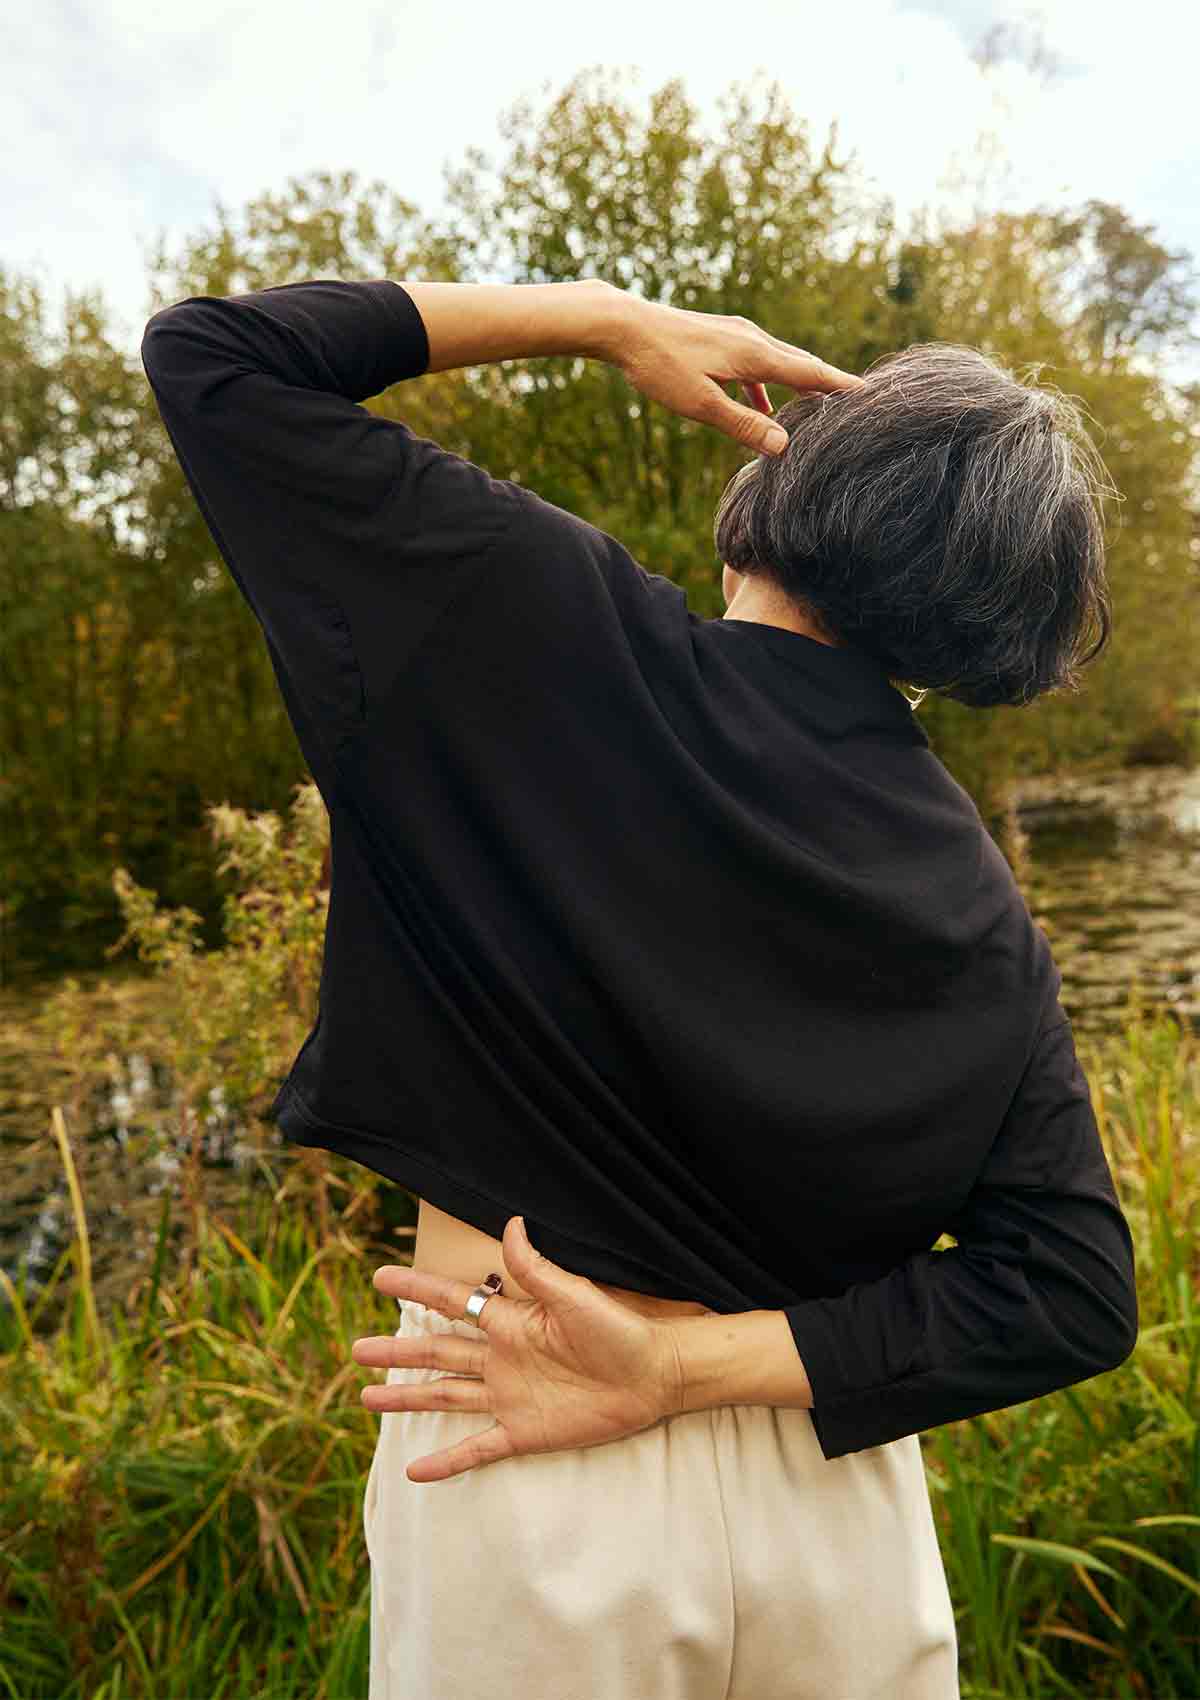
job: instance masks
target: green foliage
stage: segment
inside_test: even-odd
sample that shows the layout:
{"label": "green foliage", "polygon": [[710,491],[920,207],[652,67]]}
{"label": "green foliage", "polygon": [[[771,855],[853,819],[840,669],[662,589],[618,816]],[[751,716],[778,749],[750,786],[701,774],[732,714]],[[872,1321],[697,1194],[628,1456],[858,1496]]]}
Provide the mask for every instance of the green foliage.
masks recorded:
{"label": "green foliage", "polygon": [[[161,908],[155,892],[138,885],[123,867],[111,876],[126,927],[113,951],[130,944],[156,977],[156,1019],[149,1035],[153,1057],[195,1096],[220,1080],[232,1108],[247,1106],[263,1092],[288,1045],[309,1029],[316,1014],[316,991],[329,895],[319,882],[328,842],[328,816],[316,785],[298,784],[287,821],[272,812],[251,813],[222,803],[207,810],[211,841],[224,852],[217,860],[217,873],[234,878],[223,903],[223,941],[220,948],[205,948],[198,936],[199,916],[189,908]],[[97,1023],[88,1016],[90,1000],[77,981],[70,978],[41,1011],[40,1026],[78,1081],[90,1071],[105,1048],[126,1046],[134,1038],[129,1017]],[[140,1025],[145,1012],[137,1008],[133,1017]]]}
{"label": "green foliage", "polygon": [[194,1226],[206,1205],[229,1211],[282,1159],[323,1200],[330,1186],[345,1191],[351,1171],[309,1151],[298,1159],[278,1152],[279,1132],[259,1125],[260,1118],[315,1019],[328,896],[321,877],[328,848],[328,817],[316,786],[298,785],[287,817],[214,805],[208,812],[209,851],[224,886],[221,942],[207,948],[198,936],[199,916],[186,906],[170,909],[120,867],[112,879],[125,925],[116,949],[132,948],[141,972],[118,972],[99,986],[69,975],[44,998],[31,1020],[22,1007],[0,1042],[13,1059],[6,1095],[14,1107],[0,1187],[0,1224],[7,1235],[30,1220],[30,1200],[48,1200],[39,1237],[52,1257],[61,1223],[55,1146],[38,1133],[47,1102],[62,1105],[69,1125],[89,1130],[75,1159],[94,1213],[93,1281],[104,1305],[115,1302],[129,1281],[129,1249],[153,1240],[163,1191],[176,1189]]}
{"label": "green foliage", "polygon": [[[447,212],[431,218],[381,183],[317,172],[193,233],[172,257],[160,241],[152,263],[153,305],[198,293],[231,293],[315,275],[545,281],[593,275],[679,307],[747,316],[785,339],[858,371],[889,350],[932,337],[969,342],[1083,401],[1120,498],[1109,517],[1115,640],[1079,692],[1054,695],[1024,709],[969,710],[933,697],[921,709],[937,752],[989,816],[1011,775],[1133,759],[1191,761],[1198,755],[1193,674],[1200,581],[1193,491],[1198,398],[1171,385],[1164,362],[1186,342],[1198,292],[1192,263],[1112,204],[979,215],[964,225],[895,219],[830,136],[818,140],[773,84],[732,88],[710,133],[677,79],[663,84],[640,111],[616,78],[595,70],[572,79],[542,113],[520,100],[502,117],[499,161],[471,148],[447,175]],[[120,929],[112,866],[200,914],[210,939],[219,931],[220,896],[205,855],[205,804],[220,796],[245,809],[279,810],[304,769],[256,622],[219,559],[162,428],[139,362],[114,347],[97,300],[73,298],[62,338],[49,336],[38,290],[0,273],[0,335],[16,448],[0,467],[0,597],[16,614],[6,635],[0,725],[11,758],[1,794],[13,853],[5,906],[14,966],[93,964]],[[376,407],[613,533],[650,568],[676,578],[701,618],[723,612],[711,516],[742,455],[729,439],[647,403],[613,367],[564,356],[440,373],[393,388]]]}
{"label": "green foliage", "polygon": [[325,914],[320,881],[329,821],[315,785],[298,786],[287,818],[220,806],[207,811],[210,842],[226,880],[221,948],[203,948],[194,911],[167,908],[119,868],[113,882],[140,974],[94,988],[69,976],[20,1027],[27,1074],[22,1107],[31,1116],[49,1101],[55,1137],[15,1139],[2,1193],[5,1219],[27,1219],[29,1197],[53,1197],[54,1166],[66,1172],[65,1234],[48,1222],[53,1268],[0,1276],[0,1462],[6,1487],[0,1517],[8,1563],[0,1583],[0,1691],[35,1700],[95,1696],[347,1696],[366,1691],[368,1577],[361,1531],[361,1493],[376,1424],[352,1396],[363,1376],[347,1359],[350,1339],[388,1318],[363,1264],[395,1256],[394,1239],[412,1234],[413,1199],[401,1190],[327,1153],[288,1150],[257,1119],[315,1014]]}
{"label": "green foliage", "polygon": [[181,1274],[168,1256],[142,1271],[126,1305],[109,1311],[95,1340],[82,1325],[82,1293],[73,1290],[58,1332],[42,1334],[37,1310],[10,1296],[16,1336],[3,1358],[1,1465],[6,1486],[0,1514],[6,1553],[0,1633],[0,1687],[21,1700],[81,1700],[102,1693],[144,1700],[225,1696],[338,1700],[366,1692],[368,1573],[361,1531],[361,1493],[376,1424],[354,1396],[361,1374],[347,1362],[349,1340],[365,1326],[387,1324],[364,1271],[365,1246],[336,1223],[323,1238],[292,1197],[278,1204],[259,1198],[231,1218],[205,1217],[195,1243],[195,1263]]}

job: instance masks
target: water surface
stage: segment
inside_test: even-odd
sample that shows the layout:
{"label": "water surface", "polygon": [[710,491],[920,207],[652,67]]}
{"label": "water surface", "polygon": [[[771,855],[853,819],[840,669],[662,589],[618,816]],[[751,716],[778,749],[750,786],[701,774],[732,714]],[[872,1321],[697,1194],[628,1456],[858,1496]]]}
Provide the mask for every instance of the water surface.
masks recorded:
{"label": "water surface", "polygon": [[1142,767],[1077,777],[1043,777],[1019,781],[1014,789],[1018,818],[1029,856],[1021,879],[1032,911],[1046,931],[1063,977],[1062,1002],[1078,1031],[1111,1031],[1119,1025],[1131,981],[1137,979],[1147,1003],[1167,1007],[1186,1025],[1200,1032],[1200,768]]}

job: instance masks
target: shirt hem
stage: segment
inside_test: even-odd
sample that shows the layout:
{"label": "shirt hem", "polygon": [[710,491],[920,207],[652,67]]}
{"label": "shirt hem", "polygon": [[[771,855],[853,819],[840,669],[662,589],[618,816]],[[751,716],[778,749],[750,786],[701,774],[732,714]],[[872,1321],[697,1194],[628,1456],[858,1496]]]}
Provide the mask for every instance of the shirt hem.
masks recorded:
{"label": "shirt hem", "polygon": [[[557,1226],[479,1190],[414,1155],[395,1139],[329,1122],[311,1110],[291,1083],[285,1080],[266,1115],[276,1124],[287,1143],[330,1150],[355,1161],[498,1239],[512,1216],[524,1213],[531,1243],[552,1261],[569,1265],[578,1251],[589,1263],[588,1278],[651,1296],[701,1302],[720,1314],[735,1314],[742,1309],[756,1308],[748,1304],[730,1308],[727,1302],[683,1283],[632,1256],[568,1233]],[[642,1285],[634,1285],[629,1272],[640,1272]]]}

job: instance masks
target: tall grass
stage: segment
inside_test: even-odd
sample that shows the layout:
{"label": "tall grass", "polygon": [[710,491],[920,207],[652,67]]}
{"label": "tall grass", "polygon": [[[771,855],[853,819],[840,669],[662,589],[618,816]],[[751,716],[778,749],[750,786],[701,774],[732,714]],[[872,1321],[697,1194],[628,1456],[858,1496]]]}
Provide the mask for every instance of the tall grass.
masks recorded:
{"label": "tall grass", "polygon": [[[18,1700],[217,1700],[221,1697],[330,1700],[366,1695],[369,1576],[361,1532],[361,1496],[378,1420],[357,1402],[364,1373],[348,1361],[350,1340],[360,1332],[395,1327],[369,1283],[370,1246],[351,1232],[361,1191],[320,1230],[313,1199],[252,1198],[236,1223],[201,1210],[193,1256],[180,1261],[172,1247],[172,1199],[163,1198],[155,1256],[123,1302],[99,1313],[88,1273],[86,1214],[80,1197],[72,1241],[33,1303],[7,1277],[0,1401],[1,1528],[5,1558],[0,1607],[0,1692]],[[69,1174],[73,1169],[69,1138],[57,1108],[53,1116]],[[57,1297],[63,1299],[57,1325],[47,1334],[38,1325]]]}
{"label": "tall grass", "polygon": [[1147,1013],[1134,988],[1122,1033],[1078,1042],[1102,1136],[1135,1241],[1141,1326],[1137,1350],[1122,1368],[1046,1398],[927,1433],[922,1442],[945,1564],[959,1622],[963,1694],[974,1700],[1067,1695],[1097,1700],[1196,1700],[1200,1693],[1200,1429],[1197,1422],[1200,1328],[1196,1218],[1200,1184],[1200,1035],[1183,1031],[1169,1015]]}

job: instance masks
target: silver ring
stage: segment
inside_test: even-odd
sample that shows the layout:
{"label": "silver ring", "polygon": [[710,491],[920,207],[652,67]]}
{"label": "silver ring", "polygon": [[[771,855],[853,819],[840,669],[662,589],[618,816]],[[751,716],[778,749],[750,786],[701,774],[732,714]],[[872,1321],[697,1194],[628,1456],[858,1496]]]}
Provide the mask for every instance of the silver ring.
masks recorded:
{"label": "silver ring", "polygon": [[474,1288],[466,1301],[464,1319],[477,1323],[481,1312],[488,1299],[500,1292],[502,1285],[502,1276],[493,1272],[487,1276],[484,1282]]}

